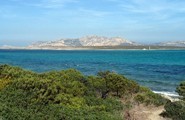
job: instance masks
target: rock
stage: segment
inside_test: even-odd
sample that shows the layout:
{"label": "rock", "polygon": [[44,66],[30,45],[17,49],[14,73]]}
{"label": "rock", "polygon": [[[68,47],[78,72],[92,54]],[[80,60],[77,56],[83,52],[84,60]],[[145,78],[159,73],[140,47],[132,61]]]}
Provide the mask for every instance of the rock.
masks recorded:
{"label": "rock", "polygon": [[33,44],[27,47],[30,48],[41,48],[58,47],[75,47],[92,46],[124,46],[141,45],[134,42],[132,42],[120,37],[114,37],[110,38],[101,36],[87,36],[85,37],[73,39],[62,39],[55,41],[44,42],[40,42]]}

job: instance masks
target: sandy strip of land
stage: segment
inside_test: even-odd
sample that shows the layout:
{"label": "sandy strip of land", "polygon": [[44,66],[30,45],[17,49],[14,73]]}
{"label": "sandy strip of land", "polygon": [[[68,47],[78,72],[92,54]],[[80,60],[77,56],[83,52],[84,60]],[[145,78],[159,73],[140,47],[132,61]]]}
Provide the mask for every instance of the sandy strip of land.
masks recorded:
{"label": "sandy strip of land", "polygon": [[130,110],[125,113],[126,115],[126,120],[172,120],[168,118],[164,118],[159,115],[164,111],[164,106],[157,107],[153,106],[146,106],[142,104],[141,105],[137,105],[135,106]]}

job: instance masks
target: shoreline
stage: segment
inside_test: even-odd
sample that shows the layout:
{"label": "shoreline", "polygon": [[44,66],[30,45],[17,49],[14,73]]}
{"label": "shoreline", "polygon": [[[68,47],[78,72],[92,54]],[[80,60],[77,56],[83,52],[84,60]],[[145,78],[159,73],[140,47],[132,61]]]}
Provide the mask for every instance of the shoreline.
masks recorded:
{"label": "shoreline", "polygon": [[179,101],[181,97],[182,96],[178,96],[180,95],[173,93],[175,92],[164,92],[160,91],[162,92],[158,91],[152,91],[157,94],[158,94],[167,99],[171,101],[172,102]]}
{"label": "shoreline", "polygon": [[9,50],[141,50],[145,51],[160,50],[185,50],[185,46],[166,46],[144,45],[139,45],[141,46],[134,45],[136,46],[132,45],[134,46],[21,46],[23,47],[17,46],[0,46],[0,49]]}
{"label": "shoreline", "polygon": [[32,49],[28,48],[0,48],[0,50],[31,50],[29,51],[34,50],[39,50],[48,51],[46,50],[55,51],[80,51],[93,50],[97,50],[102,51],[100,50],[105,51],[114,51],[118,50],[117,51],[121,50],[126,51],[159,51],[174,50],[185,50],[185,48],[175,48],[169,49],[171,48],[159,49],[149,49],[151,50],[147,49],[146,50],[140,49],[135,49],[119,48],[120,49],[116,48],[62,48],[58,49],[52,48],[36,48]]}

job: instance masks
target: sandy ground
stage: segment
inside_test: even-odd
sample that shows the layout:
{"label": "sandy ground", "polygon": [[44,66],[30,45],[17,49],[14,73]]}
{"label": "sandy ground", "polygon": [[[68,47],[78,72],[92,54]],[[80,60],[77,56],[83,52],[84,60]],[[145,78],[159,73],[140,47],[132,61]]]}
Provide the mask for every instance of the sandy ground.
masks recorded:
{"label": "sandy ground", "polygon": [[126,116],[125,119],[128,120],[171,120],[171,119],[160,117],[162,116],[158,115],[164,111],[164,107],[162,106],[158,107],[152,106],[147,106],[147,107],[143,105],[138,105],[136,106],[130,110],[128,111],[126,111],[125,116]]}

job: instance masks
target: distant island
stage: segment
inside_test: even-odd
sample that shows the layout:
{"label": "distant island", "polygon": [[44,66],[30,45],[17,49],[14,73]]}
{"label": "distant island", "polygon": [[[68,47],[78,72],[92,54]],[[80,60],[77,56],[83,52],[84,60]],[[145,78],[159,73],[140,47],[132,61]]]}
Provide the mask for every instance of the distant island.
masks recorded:
{"label": "distant island", "polygon": [[99,36],[93,35],[95,36],[87,36],[79,38],[69,38],[52,41],[43,41],[37,42],[31,45],[24,47],[17,47],[6,45],[0,47],[0,49],[43,49],[60,50],[64,49],[65,50],[73,50],[94,49],[137,49],[142,50],[159,49],[163,50],[170,49],[185,49],[185,41],[178,41],[164,42],[152,44],[143,44],[131,41],[121,37],[109,37]]}

